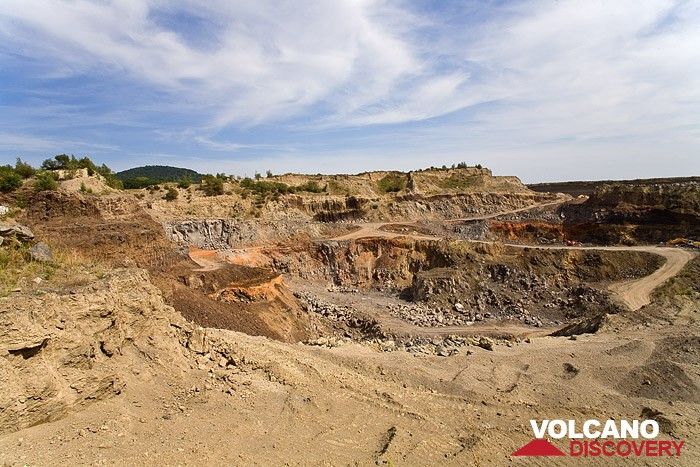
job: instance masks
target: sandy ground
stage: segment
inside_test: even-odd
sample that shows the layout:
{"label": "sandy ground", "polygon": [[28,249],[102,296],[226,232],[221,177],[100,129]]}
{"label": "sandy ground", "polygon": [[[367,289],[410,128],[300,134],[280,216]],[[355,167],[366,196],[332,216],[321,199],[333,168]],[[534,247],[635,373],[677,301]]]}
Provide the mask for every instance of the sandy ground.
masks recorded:
{"label": "sandy ground", "polygon": [[[4,465],[221,465],[433,465],[567,465],[565,461],[512,459],[509,454],[532,438],[529,423],[530,418],[638,418],[646,406],[662,412],[674,423],[674,435],[687,441],[682,458],[673,460],[672,465],[697,465],[700,424],[697,404],[667,389],[668,383],[639,369],[658,359],[659,335],[669,332],[659,327],[642,326],[623,334],[582,335],[575,341],[564,338],[542,338],[510,347],[499,346],[492,352],[477,348],[450,358],[416,356],[403,352],[384,353],[356,344],[330,349],[278,343],[231,332],[222,332],[234,348],[252,362],[232,378],[230,395],[217,389],[206,389],[207,372],[169,373],[156,366],[128,376],[126,392],[63,419],[0,437],[0,462]],[[631,393],[638,379],[651,379],[650,386],[656,390],[652,399]]]}

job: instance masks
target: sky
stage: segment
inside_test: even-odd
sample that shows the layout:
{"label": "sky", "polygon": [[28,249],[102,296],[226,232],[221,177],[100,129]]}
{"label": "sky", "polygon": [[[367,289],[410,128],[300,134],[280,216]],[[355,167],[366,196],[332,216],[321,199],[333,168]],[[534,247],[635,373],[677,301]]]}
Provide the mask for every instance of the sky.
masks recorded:
{"label": "sky", "polygon": [[249,175],[258,172],[352,173],[382,169],[408,170],[456,163],[481,164],[502,175],[517,175],[526,182],[700,175],[700,0],[525,0],[521,1],[473,0],[206,0],[0,0],[0,163],[13,163],[17,156],[34,163],[60,153],[87,155],[118,170],[146,164],[188,167],[203,172]]}

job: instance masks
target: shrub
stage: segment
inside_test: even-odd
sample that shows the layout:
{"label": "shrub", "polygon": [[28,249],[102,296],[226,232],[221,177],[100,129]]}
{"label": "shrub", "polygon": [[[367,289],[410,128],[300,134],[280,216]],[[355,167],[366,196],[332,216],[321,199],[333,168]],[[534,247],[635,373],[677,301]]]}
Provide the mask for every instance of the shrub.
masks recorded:
{"label": "shrub", "polygon": [[178,188],[186,189],[190,187],[192,182],[190,178],[188,177],[183,177],[178,180],[177,184]]}
{"label": "shrub", "polygon": [[203,177],[201,184],[201,189],[205,192],[206,196],[213,196],[222,195],[224,192],[224,184],[223,179],[219,177],[215,177],[211,175],[207,175]]}
{"label": "shrub", "polygon": [[20,176],[25,179],[32,177],[37,171],[29,164],[23,161],[18,157],[16,160],[15,168],[15,172]]}
{"label": "shrub", "polygon": [[404,175],[400,174],[387,174],[386,176],[379,180],[378,184],[379,190],[385,193],[394,192],[398,192],[404,189],[406,185],[406,179]]}
{"label": "shrub", "polygon": [[473,188],[481,183],[481,178],[477,175],[466,175],[466,176],[456,173],[454,173],[448,178],[442,181],[441,186],[446,189],[456,189],[465,190]]}
{"label": "shrub", "polygon": [[12,167],[8,166],[0,166],[0,192],[11,192],[19,188],[22,184],[22,178]]}
{"label": "shrub", "polygon": [[128,179],[123,182],[123,186],[128,189],[138,189],[150,187],[154,186],[158,184],[158,180],[143,176]]}
{"label": "shrub", "polygon": [[86,187],[85,183],[83,182],[81,182],[80,191],[82,193],[88,194],[92,194],[93,192],[94,191],[90,188]]}
{"label": "shrub", "polygon": [[56,178],[54,174],[49,171],[44,170],[37,172],[34,184],[34,189],[37,191],[51,191],[56,190],[58,186]]}
{"label": "shrub", "polygon": [[292,193],[295,191],[294,187],[290,187],[289,185],[279,182],[271,181],[255,181],[247,176],[240,182],[240,186],[245,189],[249,190],[259,195],[266,195],[272,193],[277,193],[281,194]]}
{"label": "shrub", "polygon": [[25,193],[18,193],[15,200],[15,204],[18,208],[23,209],[27,208],[28,205],[28,201],[27,197]]}
{"label": "shrub", "polygon": [[314,181],[309,181],[305,183],[296,187],[296,191],[301,191],[305,192],[318,193],[325,191],[324,188],[319,185],[318,182]]}
{"label": "shrub", "polygon": [[[87,157],[80,160],[81,163],[90,164],[86,167],[90,175],[91,170],[99,174],[105,179],[105,183],[111,188],[116,189],[123,189],[124,187],[123,182],[115,176],[111,169],[104,164],[98,167],[93,164]],[[82,162],[86,160],[88,162]]]}
{"label": "shrub", "polygon": [[178,198],[178,192],[175,188],[171,187],[168,187],[167,191],[164,197],[162,198],[168,201],[173,201]]}

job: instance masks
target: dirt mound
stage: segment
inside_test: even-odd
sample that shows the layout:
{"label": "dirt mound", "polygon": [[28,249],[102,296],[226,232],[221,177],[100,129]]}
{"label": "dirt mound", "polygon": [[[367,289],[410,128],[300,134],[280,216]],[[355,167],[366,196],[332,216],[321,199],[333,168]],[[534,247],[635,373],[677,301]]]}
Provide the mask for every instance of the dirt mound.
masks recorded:
{"label": "dirt mound", "polygon": [[696,363],[700,358],[700,336],[669,336],[659,341],[656,346],[651,358],[665,358],[673,362],[681,364],[688,363]]}
{"label": "dirt mound", "polygon": [[0,433],[13,431],[62,417],[71,409],[117,395],[124,389],[124,375],[136,368],[144,369],[149,366],[168,367],[168,371],[190,366],[178,343],[185,335],[186,322],[161,300],[159,291],[149,283],[147,273],[142,270],[115,270],[100,281],[63,293],[50,293],[42,296],[16,295],[0,299],[0,427]]}
{"label": "dirt mound", "polygon": [[116,193],[116,190],[108,186],[104,177],[99,174],[88,175],[88,169],[78,169],[74,171],[58,171],[61,179],[59,186],[62,191],[71,192],[79,192],[99,194],[103,194]]}
{"label": "dirt mound", "polygon": [[123,266],[135,264],[153,271],[162,268],[175,261],[178,255],[163,233],[161,226],[137,206],[133,197],[125,195],[116,195],[104,197],[89,196],[59,192],[42,192],[37,194],[30,200],[24,220],[40,237],[50,240],[53,245],[78,251],[85,256]]}
{"label": "dirt mound", "polygon": [[207,270],[195,270],[189,261],[182,261],[173,266],[165,273],[155,278],[156,282],[165,293],[169,303],[187,319],[206,327],[235,330],[252,335],[260,335],[288,342],[296,342],[308,339],[317,333],[316,327],[309,316],[301,311],[299,304],[282,279],[280,275],[268,269],[251,267],[233,264],[222,264],[217,269]]}
{"label": "dirt mound", "polygon": [[645,365],[636,367],[627,374],[618,387],[621,392],[630,396],[647,398],[662,401],[680,401],[692,403],[700,403],[700,389],[681,366],[666,360],[660,360],[651,362]]}

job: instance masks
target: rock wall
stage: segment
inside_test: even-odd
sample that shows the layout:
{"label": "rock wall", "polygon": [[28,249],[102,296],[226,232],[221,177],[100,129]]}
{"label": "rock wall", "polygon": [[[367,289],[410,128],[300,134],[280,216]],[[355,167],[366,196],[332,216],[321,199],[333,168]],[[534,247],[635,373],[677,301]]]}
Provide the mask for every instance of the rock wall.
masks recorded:
{"label": "rock wall", "polygon": [[223,250],[234,248],[240,248],[264,242],[270,244],[287,241],[296,237],[307,238],[311,235],[320,236],[320,227],[308,223],[291,219],[265,220],[218,219],[190,219],[192,220],[170,221],[163,222],[163,227],[168,238],[177,244],[183,246],[191,245],[199,248]]}
{"label": "rock wall", "polygon": [[686,182],[684,183],[650,184],[633,185],[629,184],[615,184],[599,186],[586,202],[562,207],[564,218],[564,227],[569,238],[596,243],[650,243],[665,242],[677,238],[700,239],[700,182]]}

